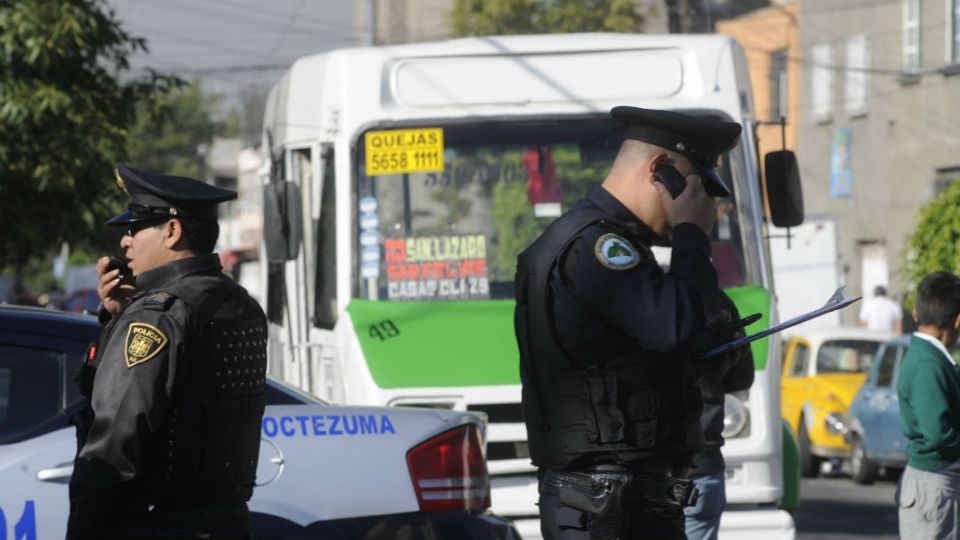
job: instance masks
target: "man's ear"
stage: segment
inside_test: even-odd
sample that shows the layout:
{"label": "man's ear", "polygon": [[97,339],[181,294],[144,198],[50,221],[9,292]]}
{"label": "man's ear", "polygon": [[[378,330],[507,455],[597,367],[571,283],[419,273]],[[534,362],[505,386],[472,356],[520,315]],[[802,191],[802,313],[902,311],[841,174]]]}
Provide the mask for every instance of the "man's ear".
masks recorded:
{"label": "man's ear", "polygon": [[670,165],[674,162],[666,152],[657,152],[651,156],[647,162],[647,168],[642,170],[644,179],[652,186],[656,180],[654,173],[656,168],[662,165]]}
{"label": "man's ear", "polygon": [[650,158],[649,163],[649,172],[652,173],[658,166],[666,164],[672,164],[672,160],[669,155],[665,152],[657,152]]}
{"label": "man's ear", "polygon": [[165,248],[173,250],[179,243],[183,236],[183,230],[182,223],[177,219],[170,219],[165,223],[163,230],[164,235],[163,237],[163,241]]}
{"label": "man's ear", "polygon": [[911,315],[912,313],[912,317],[915,323],[919,324],[919,322],[917,310],[915,306],[912,310]]}

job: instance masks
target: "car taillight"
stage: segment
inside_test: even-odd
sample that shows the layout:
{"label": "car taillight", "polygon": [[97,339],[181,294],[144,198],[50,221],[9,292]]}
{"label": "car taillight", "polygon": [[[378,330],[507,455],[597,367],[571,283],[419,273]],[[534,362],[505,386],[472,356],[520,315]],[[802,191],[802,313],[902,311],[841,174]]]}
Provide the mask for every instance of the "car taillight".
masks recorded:
{"label": "car taillight", "polygon": [[440,434],[411,449],[407,455],[407,462],[421,511],[482,509],[490,506],[490,492],[488,472],[480,442],[480,432],[476,425],[465,425]]}

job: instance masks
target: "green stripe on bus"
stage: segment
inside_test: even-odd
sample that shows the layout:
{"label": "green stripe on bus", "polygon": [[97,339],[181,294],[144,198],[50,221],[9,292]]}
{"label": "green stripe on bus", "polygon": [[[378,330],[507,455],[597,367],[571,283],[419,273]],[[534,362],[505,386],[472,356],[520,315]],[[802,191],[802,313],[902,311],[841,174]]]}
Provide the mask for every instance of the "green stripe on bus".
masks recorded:
{"label": "green stripe on bus", "polygon": [[514,300],[427,302],[404,302],[372,301],[353,299],[346,310],[350,315],[368,366],[375,382],[381,388],[428,387],[452,387],[519,384],[519,354],[513,330]]}
{"label": "green stripe on bus", "polygon": [[[519,384],[519,355],[514,335],[513,322],[514,301],[510,300],[431,302],[391,302],[353,299],[347,308],[368,366],[375,383],[381,388],[486,386]],[[743,316],[759,312],[764,316],[746,330],[751,333],[769,325],[770,295],[760,286],[747,286],[727,290]],[[766,367],[767,338],[751,344],[757,370],[762,370]]]}

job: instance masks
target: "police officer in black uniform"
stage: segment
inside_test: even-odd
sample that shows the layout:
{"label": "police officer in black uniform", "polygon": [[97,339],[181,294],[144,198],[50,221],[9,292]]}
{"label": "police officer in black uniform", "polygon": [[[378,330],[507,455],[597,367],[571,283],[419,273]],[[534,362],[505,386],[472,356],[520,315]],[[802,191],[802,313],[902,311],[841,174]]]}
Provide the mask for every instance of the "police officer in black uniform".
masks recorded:
{"label": "police officer in black uniform", "polygon": [[[703,445],[702,405],[697,376],[705,331],[730,321],[711,261],[708,236],[716,216],[714,197],[729,196],[729,189],[714,170],[718,156],[736,144],[741,130],[739,124],[672,112],[616,106],[610,114],[625,126],[625,139],[606,179],[559,219],[518,258],[516,330],[521,359],[522,402],[532,462],[540,468],[541,531],[548,540],[643,538],[664,540],[684,538],[684,507],[693,504],[696,493],[686,476],[692,455]],[[662,271],[649,248],[660,243],[673,246],[669,272]],[[722,370],[723,364],[706,367]]]}
{"label": "police officer in black uniform", "polygon": [[140,538],[185,538],[240,539],[249,537],[249,515],[246,503],[252,494],[258,459],[261,423],[265,405],[266,318],[258,303],[223,273],[218,257],[213,251],[218,235],[217,204],[235,198],[236,193],[187,178],[154,174],[118,164],[115,172],[118,185],[131,197],[127,211],[108,222],[126,229],[120,243],[130,261],[110,269],[107,257],[98,262],[104,329],[93,357],[81,374],[81,390],[90,403],[79,419],[77,456],[70,484],[69,539]]}
{"label": "police officer in black uniform", "polygon": [[[685,530],[688,540],[717,540],[721,517],[726,505],[725,478],[725,461],[721,452],[724,441],[725,394],[748,389],[752,386],[755,374],[753,358],[749,347],[745,347],[736,354],[718,363],[718,369],[709,370],[700,364],[698,383],[702,397],[703,407],[701,422],[704,432],[704,446],[693,458],[690,477],[699,493],[695,504],[684,509],[685,515]],[[724,295],[725,307],[735,320],[740,317],[734,302]]]}

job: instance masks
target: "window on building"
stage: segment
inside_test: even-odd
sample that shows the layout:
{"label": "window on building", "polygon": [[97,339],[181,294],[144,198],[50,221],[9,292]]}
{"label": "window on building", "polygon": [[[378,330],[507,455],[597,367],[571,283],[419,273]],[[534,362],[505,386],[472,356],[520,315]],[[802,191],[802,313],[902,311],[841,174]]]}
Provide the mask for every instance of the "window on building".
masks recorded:
{"label": "window on building", "polygon": [[869,90],[869,71],[870,63],[868,43],[865,35],[858,35],[848,39],[847,43],[845,65],[845,101],[847,113],[858,114],[865,112]]}
{"label": "window on building", "polygon": [[920,28],[920,0],[903,0],[903,70],[909,72],[918,71],[921,65]]}
{"label": "window on building", "polygon": [[781,49],[771,53],[769,79],[770,77],[771,99],[770,121],[778,121],[782,118],[786,118],[788,105],[787,74],[787,66],[788,58],[786,49]]}
{"label": "window on building", "polygon": [[953,182],[960,180],[960,166],[953,166],[941,167],[936,169],[934,180],[934,196],[938,195],[946,191]]}
{"label": "window on building", "polygon": [[833,108],[833,81],[834,69],[833,50],[829,43],[814,45],[811,50],[813,65],[811,78],[812,86],[813,110],[816,120],[828,119],[832,114]]}

